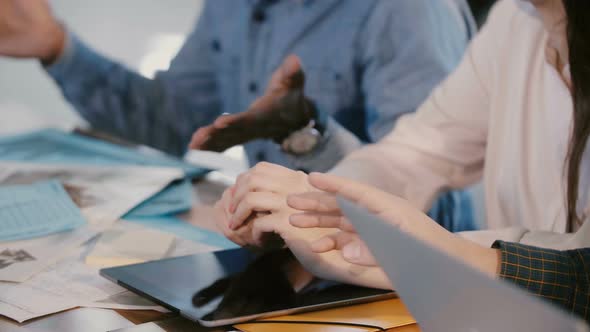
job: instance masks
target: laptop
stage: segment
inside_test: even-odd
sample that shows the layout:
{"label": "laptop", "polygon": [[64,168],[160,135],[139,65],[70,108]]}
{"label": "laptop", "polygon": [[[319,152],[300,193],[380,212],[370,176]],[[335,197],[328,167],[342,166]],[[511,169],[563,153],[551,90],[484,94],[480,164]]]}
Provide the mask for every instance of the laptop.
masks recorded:
{"label": "laptop", "polygon": [[402,232],[394,226],[383,221],[362,208],[341,197],[338,198],[341,209],[354,226],[384,271],[394,283],[397,292],[424,331],[482,332],[513,331],[525,332],[554,331],[589,331],[585,322],[566,313],[559,308],[532,296],[516,286],[492,278],[470,267],[459,260],[435,249],[410,235]]}

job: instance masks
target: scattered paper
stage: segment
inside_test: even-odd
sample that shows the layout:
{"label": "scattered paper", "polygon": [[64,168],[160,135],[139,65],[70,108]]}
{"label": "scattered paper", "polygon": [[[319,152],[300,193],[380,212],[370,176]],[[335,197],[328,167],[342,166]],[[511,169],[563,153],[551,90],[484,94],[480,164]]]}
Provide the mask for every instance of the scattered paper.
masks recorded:
{"label": "scattered paper", "polygon": [[[18,185],[0,186],[0,241],[10,241],[38,237],[71,230],[85,224],[86,222],[79,209],[72,201],[59,181],[52,180],[26,185]],[[5,267],[6,260],[11,261],[13,257],[13,252],[7,250],[0,253],[0,269]],[[24,253],[21,251],[17,251],[16,253]],[[23,254],[22,259],[27,257]]]}
{"label": "scattered paper", "polygon": [[70,133],[54,129],[44,129],[17,135],[0,137],[0,160],[32,163],[53,164],[76,164],[110,166],[138,165],[182,169],[186,176],[195,178],[203,175],[208,171],[204,169],[167,155],[159,151],[144,147],[124,146],[93,138]]}
{"label": "scattered paper", "polygon": [[191,209],[194,199],[192,182],[188,179],[186,179],[171,184],[159,193],[140,204],[124,216],[124,218],[153,217],[173,215],[185,212]]}
{"label": "scattered paper", "polygon": [[167,310],[155,304],[132,293],[99,275],[99,269],[83,264],[86,248],[80,247],[74,251],[66,258],[48,267],[42,272],[25,282],[21,283],[0,282],[0,314],[19,322],[77,307],[91,307],[112,309],[147,310],[155,310],[166,312]]}
{"label": "scattered paper", "polygon": [[174,235],[128,223],[120,223],[111,229],[104,232],[100,237],[93,250],[86,258],[86,264],[97,267],[112,267],[139,263],[164,258],[171,249],[174,242]]}
{"label": "scattered paper", "polygon": [[[126,213],[134,207],[163,189],[172,181],[184,176],[182,170],[146,167],[102,167],[59,165],[41,165],[0,162],[0,184],[7,185],[28,184],[49,179],[55,179],[62,182],[75,203],[80,209],[88,224],[71,232],[61,233],[38,239],[0,243],[0,252],[7,250],[8,255],[18,255],[19,260],[0,270],[0,280],[5,281],[23,282],[57,260],[70,250],[79,246],[101,232],[109,228]],[[26,257],[21,251],[25,251],[32,259]]]}
{"label": "scattered paper", "polygon": [[80,246],[91,239],[96,236],[96,232],[91,230],[87,227],[82,227],[74,231],[56,234],[33,240],[28,240],[4,243],[0,243],[0,260],[3,262],[0,269],[0,281],[21,282],[25,281],[34,275],[40,272],[46,267],[66,256],[71,250]]}
{"label": "scattered paper", "polygon": [[0,184],[8,185],[13,184],[28,184],[47,179],[57,179],[61,181],[74,201],[92,226],[100,230],[108,228],[117,220],[133,208],[162,190],[175,179],[183,178],[183,172],[178,169],[147,167],[102,167],[62,165],[43,165],[23,163],[0,162]]}

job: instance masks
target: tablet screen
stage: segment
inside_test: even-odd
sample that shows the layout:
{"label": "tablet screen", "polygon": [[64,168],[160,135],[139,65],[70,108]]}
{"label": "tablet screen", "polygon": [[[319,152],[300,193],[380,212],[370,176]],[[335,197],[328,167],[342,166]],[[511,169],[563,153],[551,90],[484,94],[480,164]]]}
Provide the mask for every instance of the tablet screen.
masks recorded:
{"label": "tablet screen", "polygon": [[261,255],[257,255],[245,249],[228,250],[161,260],[157,261],[101,270],[102,275],[141,295],[149,298],[190,319],[199,321],[207,325],[217,325],[232,324],[275,312],[290,312],[333,305],[374,300],[392,296],[391,291],[360,287],[323,280],[315,278],[303,269],[287,249]]}

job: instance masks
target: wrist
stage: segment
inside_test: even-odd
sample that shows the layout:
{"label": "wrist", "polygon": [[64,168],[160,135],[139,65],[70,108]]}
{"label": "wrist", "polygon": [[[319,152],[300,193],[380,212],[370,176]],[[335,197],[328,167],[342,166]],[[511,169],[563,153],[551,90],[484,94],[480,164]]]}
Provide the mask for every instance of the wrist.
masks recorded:
{"label": "wrist", "polygon": [[44,66],[50,65],[57,61],[62,54],[65,47],[66,41],[66,33],[65,28],[61,24],[56,22],[54,26],[49,29],[50,32],[46,35],[50,36],[47,40],[47,46],[40,56],[39,59]]}

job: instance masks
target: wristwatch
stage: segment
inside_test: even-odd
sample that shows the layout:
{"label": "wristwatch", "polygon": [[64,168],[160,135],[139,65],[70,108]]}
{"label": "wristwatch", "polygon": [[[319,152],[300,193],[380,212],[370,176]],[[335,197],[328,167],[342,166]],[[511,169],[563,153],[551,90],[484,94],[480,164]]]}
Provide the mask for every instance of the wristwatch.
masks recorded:
{"label": "wristwatch", "polygon": [[306,126],[291,133],[282,141],[281,146],[283,151],[293,155],[299,156],[307,154],[314,150],[326,135],[325,130],[326,132],[327,115],[323,112],[319,111],[313,102],[306,100],[306,104],[310,109],[312,117]]}
{"label": "wristwatch", "polygon": [[311,120],[308,125],[303,128],[291,133],[281,144],[282,149],[286,152],[295,155],[302,155],[306,154],[310,152],[317,146],[321,139],[322,135],[316,127],[315,120]]}

